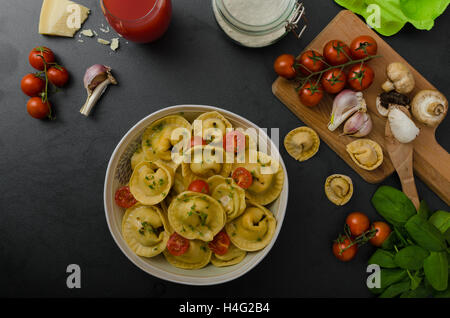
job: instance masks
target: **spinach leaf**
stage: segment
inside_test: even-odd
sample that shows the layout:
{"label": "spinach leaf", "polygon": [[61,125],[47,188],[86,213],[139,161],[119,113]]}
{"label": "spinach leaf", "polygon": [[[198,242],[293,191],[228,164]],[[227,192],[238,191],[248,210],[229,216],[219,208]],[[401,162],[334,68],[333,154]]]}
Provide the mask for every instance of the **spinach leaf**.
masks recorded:
{"label": "spinach leaf", "polygon": [[374,253],[370,258],[368,262],[368,264],[377,264],[381,267],[386,268],[394,268],[398,267],[396,263],[394,261],[394,254],[388,251],[381,249],[377,249]]}
{"label": "spinach leaf", "polygon": [[425,276],[427,280],[435,290],[439,291],[443,291],[447,289],[448,285],[448,270],[449,272],[448,263],[448,257],[446,252],[431,252],[429,256],[425,259],[423,264]]}
{"label": "spinach leaf", "polygon": [[379,297],[382,298],[392,298],[397,296],[409,290],[410,286],[410,282],[408,281],[404,281],[397,283],[393,284],[386,289]]}
{"label": "spinach leaf", "polygon": [[433,291],[429,288],[426,288],[424,284],[420,284],[416,289],[407,291],[400,295],[400,298],[426,298],[430,296],[432,292]]}
{"label": "spinach leaf", "polygon": [[394,260],[395,264],[397,264],[400,268],[412,270],[418,270],[422,268],[424,260],[428,257],[429,253],[427,250],[417,245],[412,245],[406,247],[402,249],[395,255]]}
{"label": "spinach leaf", "polygon": [[380,274],[380,288],[382,289],[387,287],[402,280],[407,276],[407,272],[405,270],[401,269],[381,269]]}
{"label": "spinach leaf", "polygon": [[422,217],[426,220],[430,217],[431,211],[428,206],[426,202],[423,199],[420,203],[419,209],[417,213],[418,213],[418,215]]}
{"label": "spinach leaf", "polygon": [[442,234],[434,225],[420,217],[419,215],[414,215],[416,216],[411,217],[405,225],[405,227],[411,237],[417,244],[426,249],[430,251],[441,251],[446,249],[446,244],[444,238]]}
{"label": "spinach leaf", "polygon": [[382,243],[381,248],[385,250],[390,250],[394,249],[394,245],[398,243],[399,240],[396,233],[394,231],[390,233],[386,240]]}
{"label": "spinach leaf", "polygon": [[450,213],[445,211],[439,210],[438,210],[429,218],[429,222],[435,226],[444,236],[446,240],[450,243]]}
{"label": "spinach leaf", "polygon": [[379,214],[389,222],[395,226],[401,227],[407,222],[409,218],[416,214],[416,210],[413,204],[409,198],[402,192],[392,187],[388,186],[380,186],[372,197],[372,203]]}

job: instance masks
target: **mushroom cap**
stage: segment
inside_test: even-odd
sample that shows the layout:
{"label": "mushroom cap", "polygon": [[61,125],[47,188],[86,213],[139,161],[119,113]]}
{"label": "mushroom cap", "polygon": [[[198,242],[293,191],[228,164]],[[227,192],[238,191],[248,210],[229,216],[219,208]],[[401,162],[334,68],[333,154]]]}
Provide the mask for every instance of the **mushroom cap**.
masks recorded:
{"label": "mushroom cap", "polygon": [[[399,62],[390,63],[387,67],[387,75],[389,79],[394,85],[396,91],[402,94],[408,94],[414,89],[415,85],[415,81],[413,76],[411,72],[408,67],[403,64]],[[383,84],[384,85],[387,83]]]}
{"label": "mushroom cap", "polygon": [[423,90],[416,94],[412,101],[411,106],[412,113],[415,118],[426,125],[431,126],[435,126],[439,124],[445,117],[448,111],[448,102],[443,94],[436,90]]}

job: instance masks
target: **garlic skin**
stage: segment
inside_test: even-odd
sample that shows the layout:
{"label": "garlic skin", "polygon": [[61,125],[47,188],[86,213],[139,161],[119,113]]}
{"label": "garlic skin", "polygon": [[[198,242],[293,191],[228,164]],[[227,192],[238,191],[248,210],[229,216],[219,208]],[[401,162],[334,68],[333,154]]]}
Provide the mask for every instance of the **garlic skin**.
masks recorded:
{"label": "garlic skin", "polygon": [[371,132],[373,127],[373,123],[370,116],[366,111],[360,110],[354,114],[348,119],[344,125],[343,130],[343,135],[349,135],[355,137],[362,137],[366,136]]}
{"label": "garlic skin", "polygon": [[423,123],[428,126],[435,126],[439,124],[445,117],[448,111],[448,102],[444,95],[439,92],[435,90],[423,90],[415,95],[411,104],[411,110],[414,117],[419,121]]}
{"label": "garlic skin", "polygon": [[419,135],[420,131],[418,127],[414,123],[403,111],[396,107],[392,107],[389,112],[388,118],[390,127],[393,135],[399,142],[403,143],[407,143],[411,142]]}
{"label": "garlic skin", "polygon": [[367,109],[366,103],[361,92],[356,92],[349,89],[344,90],[336,96],[333,102],[333,106],[330,121],[328,125],[328,130],[333,131],[339,127],[344,121],[357,111],[362,110],[366,111]]}

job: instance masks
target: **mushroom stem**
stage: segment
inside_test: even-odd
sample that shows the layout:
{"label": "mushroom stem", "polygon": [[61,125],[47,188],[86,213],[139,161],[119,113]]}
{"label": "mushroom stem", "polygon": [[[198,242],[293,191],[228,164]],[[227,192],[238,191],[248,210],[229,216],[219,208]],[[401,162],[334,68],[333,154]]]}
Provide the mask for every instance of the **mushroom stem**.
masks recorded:
{"label": "mushroom stem", "polygon": [[445,106],[438,102],[433,102],[435,103],[431,103],[428,105],[427,112],[433,115],[435,115],[437,116],[445,112]]}

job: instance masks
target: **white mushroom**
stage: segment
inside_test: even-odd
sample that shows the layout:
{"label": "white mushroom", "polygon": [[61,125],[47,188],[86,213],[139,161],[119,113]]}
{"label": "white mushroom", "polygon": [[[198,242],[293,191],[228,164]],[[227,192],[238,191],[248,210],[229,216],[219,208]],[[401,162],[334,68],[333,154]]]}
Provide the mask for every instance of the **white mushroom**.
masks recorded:
{"label": "white mushroom", "polygon": [[414,97],[411,104],[412,112],[413,116],[419,121],[429,126],[436,126],[443,120],[446,115],[448,111],[448,102],[444,95],[439,92],[435,90],[423,90],[418,93]]}
{"label": "white mushroom", "polygon": [[382,85],[382,89],[387,92],[395,90],[399,93],[404,94],[408,94],[413,90],[415,85],[415,81],[413,76],[409,69],[403,64],[398,62],[394,62],[387,66],[387,74],[388,80]]}

